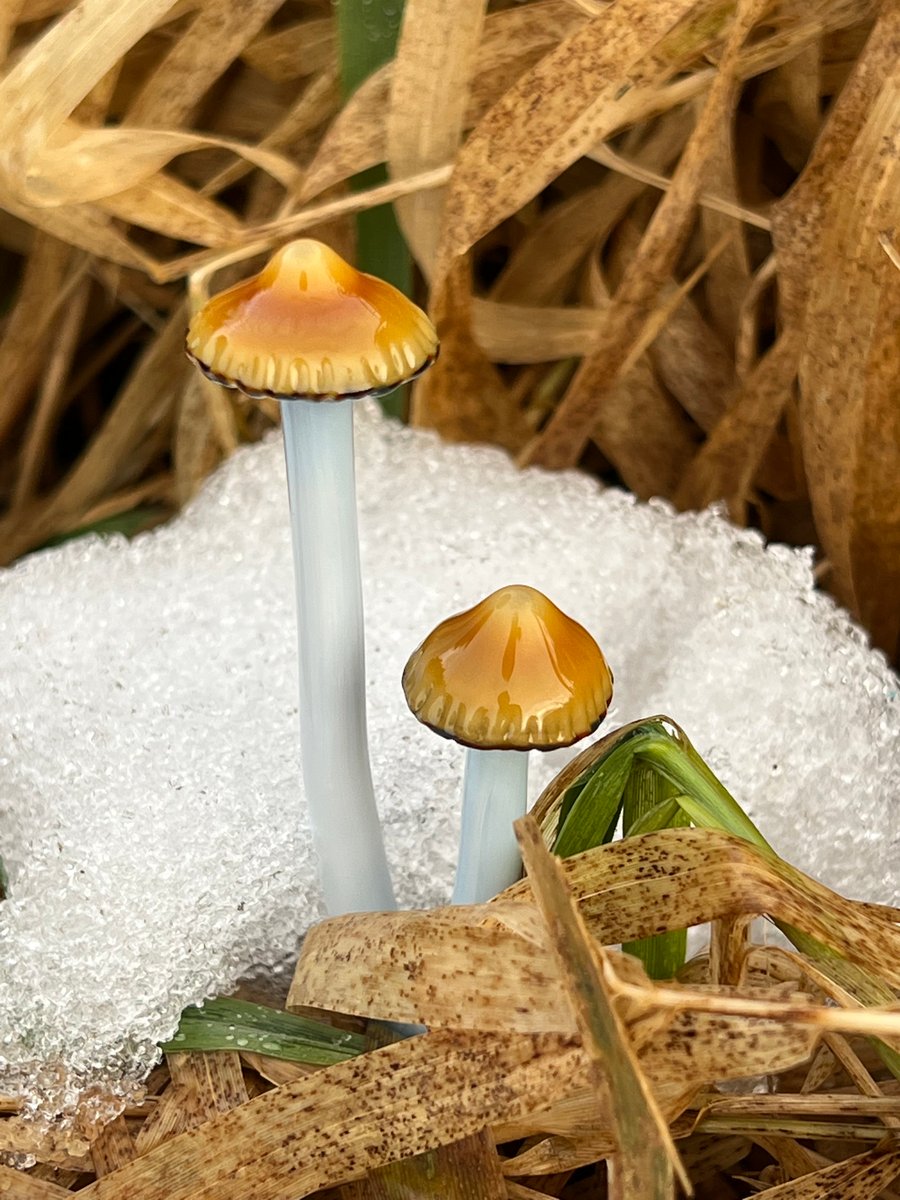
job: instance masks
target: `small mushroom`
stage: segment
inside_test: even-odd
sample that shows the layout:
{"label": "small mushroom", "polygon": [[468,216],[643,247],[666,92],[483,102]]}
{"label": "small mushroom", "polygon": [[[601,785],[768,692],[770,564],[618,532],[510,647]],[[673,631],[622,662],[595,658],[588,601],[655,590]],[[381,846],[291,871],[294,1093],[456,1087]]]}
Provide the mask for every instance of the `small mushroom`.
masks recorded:
{"label": "small mushroom", "polygon": [[528,750],[567,747],[593,732],[605,716],[612,694],[613,677],[602,652],[590,634],[538,591],[525,585],[504,586],[471,608],[444,621],[431,632],[408,660],[402,677],[408,705],[417,719],[438,733],[468,747],[464,777],[460,850],[453,903],[483,903],[519,878],[521,864],[511,824],[527,811]]}
{"label": "small mushroom", "polygon": [[394,898],[374,796],[367,745],[363,619],[354,474],[352,399],[383,395],[420,374],[434,361],[438,349],[436,332],[425,314],[389,284],[357,271],[321,242],[302,238],[283,247],[257,275],[211,298],[192,320],[187,337],[187,354],[211,380],[254,397],[271,396],[281,401],[295,562],[300,658],[300,715],[303,770],[326,907],[331,914],[394,908]]}

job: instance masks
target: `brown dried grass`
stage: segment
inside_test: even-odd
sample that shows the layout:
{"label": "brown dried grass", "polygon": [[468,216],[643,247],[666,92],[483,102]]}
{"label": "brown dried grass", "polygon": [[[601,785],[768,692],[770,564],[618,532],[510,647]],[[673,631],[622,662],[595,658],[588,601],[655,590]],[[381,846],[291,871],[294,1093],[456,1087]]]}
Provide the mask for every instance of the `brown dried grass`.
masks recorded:
{"label": "brown dried grass", "polygon": [[[893,0],[616,0],[464,1],[408,0],[397,56],[341,107],[332,12],[325,0],[147,0],[14,0],[0,11],[0,232],[2,323],[0,330],[0,562],[100,519],[150,523],[174,511],[238,442],[258,437],[278,414],[194,379],[179,351],[187,276],[212,272],[219,256],[248,256],[309,229],[352,252],[351,212],[393,199],[444,341],[443,358],[415,392],[413,419],[454,439],[493,441],[530,462],[556,467],[580,464],[645,496],[661,495],[686,508],[722,500],[733,518],[790,542],[818,541],[826,584],[893,654],[900,627],[900,407],[898,403],[900,14]],[[346,191],[353,174],[384,161],[392,181],[360,196]]]}
{"label": "brown dried grass", "polygon": [[[334,918],[310,931],[287,1003],[308,1013],[310,1005],[366,1020],[426,1023],[429,1032],[374,1049],[338,1066],[315,1069],[241,1052],[172,1053],[147,1083],[147,1098],[104,1127],[38,1130],[8,1105],[0,1124],[0,1148],[32,1154],[38,1162],[25,1173],[0,1166],[0,1194],[14,1200],[59,1200],[75,1191],[98,1200],[267,1200],[314,1195],[331,1200],[413,1200],[430,1196],[491,1200],[593,1196],[624,1200],[672,1200],[677,1177],[700,1197],[770,1196],[774,1200],[896,1198],[890,1186],[900,1178],[900,1092],[862,1035],[900,1038],[900,1008],[862,1009],[826,983],[814,963],[748,938],[749,918],[756,911],[787,918],[838,949],[855,930],[855,957],[874,973],[898,961],[900,913],[844,900],[790,868],[773,876],[771,859],[731,836],[681,828],[603,846],[561,863],[547,852],[535,819],[519,823],[528,878],[486,906]],[[678,928],[707,917],[714,920],[711,953],[689,963],[680,982],[651,983],[636,960],[604,947],[608,939]]]}

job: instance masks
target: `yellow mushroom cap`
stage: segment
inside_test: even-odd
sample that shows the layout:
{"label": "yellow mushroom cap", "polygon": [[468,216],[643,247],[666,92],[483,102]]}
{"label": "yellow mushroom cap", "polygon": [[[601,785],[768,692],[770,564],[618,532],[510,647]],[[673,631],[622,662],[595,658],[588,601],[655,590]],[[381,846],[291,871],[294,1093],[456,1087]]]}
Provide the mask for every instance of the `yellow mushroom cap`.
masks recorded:
{"label": "yellow mushroom cap", "polygon": [[356,270],[327,246],[310,238],[292,241],[275,254],[259,274],[211,298],[189,324],[186,352],[211,379],[254,396],[318,400],[383,394],[422,372],[437,356],[437,334],[427,315],[390,284]]}
{"label": "yellow mushroom cap", "polygon": [[403,674],[404,693],[413,715],[432,729],[465,745],[483,749],[547,749],[570,745],[592,732],[605,716],[612,694],[613,676],[598,645],[586,630],[556,607],[546,596],[531,587],[516,585],[502,588],[473,607],[442,622],[411,655]]}

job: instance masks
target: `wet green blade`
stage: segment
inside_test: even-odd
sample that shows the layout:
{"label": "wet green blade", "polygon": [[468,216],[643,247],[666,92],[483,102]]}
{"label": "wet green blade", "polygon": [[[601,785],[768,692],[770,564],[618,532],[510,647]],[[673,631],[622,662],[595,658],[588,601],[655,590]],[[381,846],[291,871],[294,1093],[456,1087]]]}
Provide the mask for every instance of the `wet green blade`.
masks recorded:
{"label": "wet green blade", "polygon": [[[632,836],[639,832],[649,832],[645,825],[658,829],[689,825],[690,821],[685,811],[674,798],[678,790],[674,784],[653,767],[638,759],[634,765],[625,787],[623,799],[623,828],[625,836]],[[622,950],[640,959],[650,978],[658,980],[674,978],[685,962],[687,949],[687,929],[670,931],[656,936],[623,943]]]}
{"label": "wet green blade", "polygon": [[643,743],[638,752],[642,761],[654,767],[672,786],[674,790],[692,798],[691,818],[695,825],[716,828],[742,838],[773,856],[775,852],[737,802],[725,788],[679,729],[680,739],[666,732]]}
{"label": "wet green blade", "polygon": [[[562,858],[610,841],[614,834],[626,783],[631,772],[634,755],[643,747],[666,735],[662,719],[653,719],[628,726],[608,737],[609,744],[571,784],[562,797],[553,852]],[[602,741],[594,749],[600,751]]]}
{"label": "wet green blade", "polygon": [[568,813],[561,817],[559,830],[553,850],[558,856],[567,857],[612,840],[621,808],[623,791],[632,767],[633,751],[627,743],[615,748],[593,772],[571,801]]}
{"label": "wet green blade", "polygon": [[332,1065],[356,1056],[366,1049],[365,1039],[360,1035],[336,1029],[328,1024],[249,1002],[223,998],[209,1001],[201,1007],[191,1007],[183,1011],[177,1032],[170,1041],[162,1045],[163,1052],[228,1050],[245,1051],[309,1065]]}

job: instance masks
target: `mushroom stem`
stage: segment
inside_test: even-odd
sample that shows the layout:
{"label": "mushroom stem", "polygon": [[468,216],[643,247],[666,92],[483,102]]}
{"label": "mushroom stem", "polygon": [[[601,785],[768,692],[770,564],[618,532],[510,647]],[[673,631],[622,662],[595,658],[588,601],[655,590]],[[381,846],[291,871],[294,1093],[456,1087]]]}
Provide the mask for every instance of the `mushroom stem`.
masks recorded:
{"label": "mushroom stem", "polygon": [[518,879],[521,872],[521,858],[513,831],[513,822],[526,814],[527,805],[528,752],[515,750],[484,750],[468,748],[463,785],[462,823],[457,873],[452,902],[456,904],[473,904],[485,902]]}
{"label": "mushroom stem", "polygon": [[294,553],[300,666],[300,726],[303,775],[326,909],[331,914],[394,909],[395,903],[374,796],[367,742],[363,616],[354,472],[352,400],[311,404],[286,400],[281,404]]}

